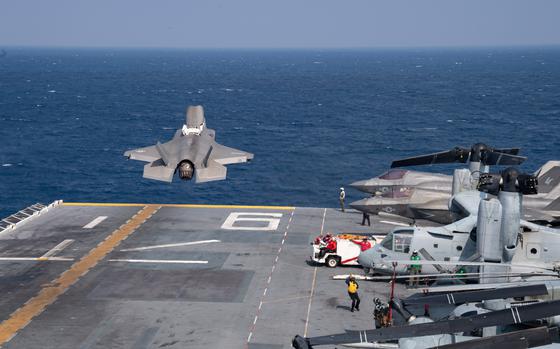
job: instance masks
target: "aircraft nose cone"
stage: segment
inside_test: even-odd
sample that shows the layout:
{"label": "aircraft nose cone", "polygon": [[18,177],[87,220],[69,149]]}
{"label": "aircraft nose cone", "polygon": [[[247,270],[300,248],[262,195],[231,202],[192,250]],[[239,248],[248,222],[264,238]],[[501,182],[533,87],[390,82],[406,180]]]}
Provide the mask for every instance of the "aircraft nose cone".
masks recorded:
{"label": "aircraft nose cone", "polygon": [[350,184],[350,186],[360,191],[368,193],[372,193],[371,189],[371,185],[369,184],[369,180],[360,180],[362,181],[357,181],[353,183]]}
{"label": "aircraft nose cone", "polygon": [[358,262],[362,267],[367,268],[373,268],[373,258],[369,255],[371,255],[371,249],[360,253],[358,257]]}
{"label": "aircraft nose cone", "polygon": [[365,212],[374,213],[371,209],[370,205],[368,205],[368,198],[366,198],[350,203],[350,207],[351,207],[362,212]]}

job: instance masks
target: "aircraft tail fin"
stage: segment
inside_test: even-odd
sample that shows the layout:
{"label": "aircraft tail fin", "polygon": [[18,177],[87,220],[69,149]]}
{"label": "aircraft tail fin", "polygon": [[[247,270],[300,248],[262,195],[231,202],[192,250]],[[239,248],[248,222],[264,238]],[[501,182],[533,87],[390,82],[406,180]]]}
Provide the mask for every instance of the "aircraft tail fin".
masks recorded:
{"label": "aircraft tail fin", "polygon": [[548,161],[538,170],[536,174],[538,177],[538,192],[547,194],[552,192],[555,188],[559,187],[560,183],[560,161]]}
{"label": "aircraft tail fin", "polygon": [[155,146],[157,150],[161,157],[161,159],[164,163],[166,165],[171,167],[175,167],[177,164],[170,163],[171,161],[171,157],[164,145],[159,142],[157,142]]}

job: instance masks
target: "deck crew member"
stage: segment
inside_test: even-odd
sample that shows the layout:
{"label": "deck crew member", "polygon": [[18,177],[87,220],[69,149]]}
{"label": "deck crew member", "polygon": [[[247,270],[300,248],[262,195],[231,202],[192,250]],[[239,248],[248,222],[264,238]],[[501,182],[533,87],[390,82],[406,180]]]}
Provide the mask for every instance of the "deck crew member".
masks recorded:
{"label": "deck crew member", "polygon": [[366,237],[364,237],[361,241],[355,240],[350,240],[361,247],[360,248],[362,252],[367,250],[371,248],[371,244],[370,243]]}
{"label": "deck crew member", "polygon": [[343,187],[341,187],[340,190],[339,199],[342,213],[343,212],[345,211],[344,206],[345,197],[346,195]]}
{"label": "deck crew member", "polygon": [[350,275],[346,280],[348,294],[352,302],[351,305],[351,312],[355,312],[354,311],[355,308],[358,312],[359,311],[360,299],[358,294],[358,290],[359,286],[354,276]]}
{"label": "deck crew member", "polygon": [[367,221],[368,226],[371,226],[370,219],[370,215],[368,213],[364,212],[363,211],[363,216],[361,225],[364,226],[366,221]]}
{"label": "deck crew member", "polygon": [[374,297],[374,313],[375,327],[377,328],[384,327],[388,327],[390,326],[389,315],[389,305],[385,303],[382,303],[380,299],[376,297],[375,299]]}
{"label": "deck crew member", "polygon": [[324,257],[326,253],[336,253],[337,245],[337,243],[335,239],[329,234],[328,233],[324,240],[326,244],[325,246],[320,248],[319,254],[318,258],[320,259]]}
{"label": "deck crew member", "polygon": [[421,260],[417,250],[414,250],[410,258],[411,262],[409,266],[409,272],[410,276],[409,281],[409,285],[410,287],[419,285],[419,276],[418,276],[421,272],[421,264],[419,263],[414,263]]}

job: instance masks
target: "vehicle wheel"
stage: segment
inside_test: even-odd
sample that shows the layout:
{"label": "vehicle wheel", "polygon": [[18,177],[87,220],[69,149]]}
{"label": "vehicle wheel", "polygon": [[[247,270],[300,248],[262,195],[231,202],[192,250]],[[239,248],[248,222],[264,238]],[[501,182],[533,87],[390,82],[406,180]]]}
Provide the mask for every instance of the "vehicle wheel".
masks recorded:
{"label": "vehicle wheel", "polygon": [[338,265],[338,258],[335,256],[330,256],[328,257],[327,257],[325,262],[327,266],[327,267],[334,268]]}

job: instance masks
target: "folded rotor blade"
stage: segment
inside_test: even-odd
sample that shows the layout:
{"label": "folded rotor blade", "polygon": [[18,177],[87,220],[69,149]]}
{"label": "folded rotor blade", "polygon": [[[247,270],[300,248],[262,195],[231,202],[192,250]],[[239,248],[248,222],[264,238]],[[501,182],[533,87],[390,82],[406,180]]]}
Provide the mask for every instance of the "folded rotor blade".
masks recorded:
{"label": "folded rotor blade", "polygon": [[482,314],[469,316],[457,319],[411,325],[397,326],[372,330],[360,331],[347,331],[346,333],[314,337],[308,339],[310,345],[331,345],[358,342],[360,338],[368,337],[368,341],[384,341],[402,338],[418,337],[446,333],[468,332],[480,328],[495,326],[501,326],[520,323],[550,317],[560,314],[560,300],[544,302],[523,306]]}
{"label": "folded rotor blade", "polygon": [[486,300],[511,298],[514,297],[531,296],[544,295],[548,294],[548,290],[544,284],[540,284],[534,285],[512,287],[488,290],[449,293],[409,298],[402,301],[405,306],[416,304],[459,304],[469,302],[476,302]]}
{"label": "folded rotor blade", "polygon": [[554,327],[548,328],[543,326],[529,329],[516,331],[488,337],[484,337],[477,339],[445,345],[438,346],[437,349],[468,349],[472,348],[487,349],[504,349],[527,348],[537,347],[551,344],[558,336],[558,327]]}
{"label": "folded rotor blade", "polygon": [[493,149],[494,152],[504,153],[514,155],[518,155],[520,148],[504,148],[502,149]]}
{"label": "folded rotor blade", "polygon": [[469,151],[468,149],[456,147],[454,149],[447,151],[424,155],[417,156],[394,161],[393,161],[390,168],[400,167],[422,165],[436,164],[443,163],[451,163],[455,162],[466,163],[469,157]]}
{"label": "folded rotor blade", "polygon": [[527,158],[522,156],[514,155],[509,154],[495,151],[488,151],[483,153],[482,159],[482,163],[486,165],[518,165],[524,162]]}

